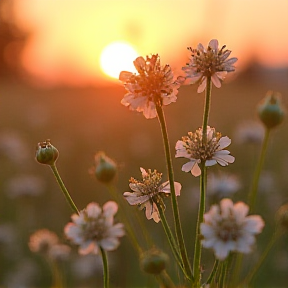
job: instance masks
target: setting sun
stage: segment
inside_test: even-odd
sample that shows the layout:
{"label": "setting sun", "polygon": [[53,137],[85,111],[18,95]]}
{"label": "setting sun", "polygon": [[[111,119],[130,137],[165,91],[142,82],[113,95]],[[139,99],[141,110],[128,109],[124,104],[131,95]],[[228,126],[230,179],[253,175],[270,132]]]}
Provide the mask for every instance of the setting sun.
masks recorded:
{"label": "setting sun", "polygon": [[118,78],[121,71],[125,71],[136,72],[133,62],[138,56],[138,54],[134,48],[130,44],[122,42],[113,42],[105,47],[102,52],[100,58],[101,69],[102,69],[104,73],[113,78]]}

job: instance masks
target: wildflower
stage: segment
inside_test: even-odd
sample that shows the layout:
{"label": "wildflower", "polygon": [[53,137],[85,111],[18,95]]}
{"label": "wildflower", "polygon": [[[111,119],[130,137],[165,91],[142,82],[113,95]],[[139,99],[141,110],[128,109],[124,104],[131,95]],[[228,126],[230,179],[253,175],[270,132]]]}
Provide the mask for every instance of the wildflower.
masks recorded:
{"label": "wildflower", "polygon": [[225,80],[224,79],[228,72],[236,71],[233,65],[238,59],[234,57],[229,59],[227,58],[231,55],[231,51],[226,49],[226,44],[219,50],[218,45],[218,40],[214,39],[210,41],[207,49],[200,43],[196,49],[191,48],[193,47],[188,47],[188,49],[191,53],[191,57],[189,63],[187,63],[185,67],[181,68],[186,72],[186,77],[191,79],[191,84],[198,83],[200,84],[197,91],[199,94],[205,90],[207,83],[207,77],[211,77],[212,82],[217,88],[221,88],[221,80]]}
{"label": "wildflower", "polygon": [[107,251],[115,250],[120,244],[118,238],[125,235],[123,223],[114,224],[114,216],[119,208],[115,201],[109,201],[104,204],[102,209],[98,204],[93,202],[87,205],[88,206],[77,214],[73,214],[71,218],[73,222],[67,224],[64,229],[65,235],[73,242],[79,246],[79,254],[85,255],[90,253],[95,254],[99,254],[99,247]]}
{"label": "wildflower", "polygon": [[139,112],[143,112],[143,115],[148,119],[157,117],[156,107],[170,104],[171,102],[175,102],[177,98],[178,90],[180,86],[181,76],[178,81],[173,81],[173,74],[169,65],[161,66],[160,63],[160,58],[158,54],[152,54],[150,57],[146,55],[146,60],[142,57],[138,57],[133,63],[139,74],[135,74],[130,72],[122,71],[119,76],[119,80],[123,82],[125,88],[128,92],[124,97],[121,102],[124,106],[128,106],[130,110],[135,110]]}
{"label": "wildflower", "polygon": [[55,163],[58,158],[59,154],[58,150],[52,145],[49,139],[45,140],[47,141],[40,142],[38,143],[36,151],[36,160],[41,164],[54,165]]}
{"label": "wildflower", "polygon": [[117,167],[116,163],[103,152],[98,152],[95,156],[95,166],[94,173],[96,177],[100,182],[105,183],[109,183],[113,180],[115,176],[117,171]]}
{"label": "wildflower", "polygon": [[28,245],[31,251],[44,254],[48,254],[51,248],[59,243],[59,239],[57,235],[53,232],[48,230],[49,229],[41,229],[39,230],[38,230],[30,236],[30,239]]}
{"label": "wildflower", "polygon": [[204,214],[204,223],[201,223],[200,229],[203,237],[202,243],[203,247],[213,249],[217,258],[220,260],[224,260],[228,255],[230,251],[236,251],[242,253],[247,253],[251,252],[251,247],[255,241],[255,235],[260,233],[264,226],[264,221],[259,215],[253,215],[247,216],[249,209],[247,205],[242,202],[239,202],[233,205],[233,202],[229,199],[223,199],[220,203],[220,207],[217,205],[213,205],[208,213]]}
{"label": "wildflower", "polygon": [[[146,169],[140,168],[142,175],[143,180],[139,181],[131,177],[129,186],[133,192],[126,192],[123,194],[126,199],[130,205],[139,205],[142,210],[145,206],[146,212],[146,217],[148,220],[153,219],[157,224],[160,220],[159,213],[157,205],[160,205],[165,210],[165,206],[163,202],[162,197],[169,196],[170,192],[170,186],[169,181],[160,184],[162,177],[162,173],[159,173],[155,170],[152,172],[149,168],[147,173]],[[180,196],[181,185],[180,183],[174,182],[176,196]]]}
{"label": "wildflower", "polygon": [[283,121],[285,112],[283,107],[282,104],[281,98],[281,94],[276,92],[270,91],[268,91],[265,98],[261,102],[258,107],[258,114],[260,119],[267,129],[269,129],[273,128],[277,126]]}
{"label": "wildflower", "polygon": [[226,136],[222,137],[221,133],[215,131],[215,128],[211,128],[210,126],[207,126],[207,142],[203,143],[202,139],[202,135],[203,131],[202,128],[197,129],[195,133],[188,132],[188,136],[182,137],[182,140],[178,140],[176,144],[176,158],[181,157],[188,158],[190,161],[182,166],[182,171],[187,172],[191,171],[192,175],[197,176],[201,175],[201,170],[199,166],[200,163],[205,163],[205,166],[212,166],[217,163],[222,166],[226,166],[230,163],[233,163],[235,159],[233,156],[229,155],[231,153],[227,150],[222,150],[231,144],[231,139]]}

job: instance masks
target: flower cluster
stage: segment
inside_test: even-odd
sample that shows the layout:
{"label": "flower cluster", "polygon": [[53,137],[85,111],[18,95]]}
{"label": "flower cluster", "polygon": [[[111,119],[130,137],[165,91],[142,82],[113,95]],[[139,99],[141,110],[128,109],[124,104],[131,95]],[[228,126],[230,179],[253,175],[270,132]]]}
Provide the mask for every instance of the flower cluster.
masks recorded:
{"label": "flower cluster", "polygon": [[236,71],[233,65],[238,59],[234,57],[229,59],[231,52],[230,50],[227,50],[225,44],[220,50],[219,47],[218,40],[214,39],[210,41],[207,49],[200,43],[197,48],[197,49],[189,47],[187,48],[191,53],[191,57],[189,63],[187,63],[185,67],[182,68],[186,74],[186,78],[190,78],[190,84],[198,83],[200,84],[197,91],[199,94],[205,90],[207,83],[207,77],[211,77],[212,82],[217,88],[221,87],[221,80],[225,80],[224,79],[228,72]]}
{"label": "flower cluster", "polygon": [[[161,184],[162,174],[157,172],[156,170],[152,171],[150,169],[146,170],[142,168],[140,168],[142,175],[143,180],[139,181],[131,177],[129,186],[133,192],[126,192],[123,194],[126,199],[130,205],[139,205],[142,210],[145,206],[146,212],[146,216],[148,220],[153,219],[157,223],[160,221],[159,212],[157,205],[161,205],[162,208],[166,208],[165,207],[161,197],[169,196],[170,192],[170,185],[168,181]],[[180,196],[181,185],[179,182],[174,182],[176,196]]]}
{"label": "flower cluster", "polygon": [[114,224],[114,216],[118,210],[118,206],[114,201],[109,201],[104,204],[103,209],[96,203],[93,202],[88,204],[86,208],[79,212],[79,215],[75,214],[72,215],[72,221],[65,226],[64,231],[68,239],[69,239],[76,244],[79,245],[79,253],[85,255],[90,253],[95,254],[99,254],[99,247],[107,251],[115,250],[120,244],[118,238],[125,235],[123,223]]}
{"label": "flower cluster", "polygon": [[121,72],[119,78],[124,84],[125,89],[129,92],[124,97],[121,102],[124,106],[128,106],[130,110],[135,110],[139,112],[143,112],[143,115],[148,119],[157,117],[156,106],[166,105],[176,101],[179,87],[180,87],[180,82],[173,79],[173,74],[170,66],[166,65],[162,67],[160,64],[160,58],[158,54],[154,54],[145,58],[139,57],[134,61],[134,65],[138,72],[137,75],[130,72],[124,71]]}
{"label": "flower cluster", "polygon": [[213,205],[210,210],[210,211],[204,214],[204,223],[201,223],[201,233],[204,238],[202,242],[203,247],[208,248],[212,248],[215,252],[216,257],[221,260],[224,260],[228,255],[230,251],[236,251],[242,253],[247,253],[251,252],[251,248],[255,241],[255,235],[260,233],[264,226],[264,221],[260,216],[256,215],[247,216],[249,209],[247,205],[242,202],[239,202],[233,205],[233,202],[229,199],[223,199],[220,203],[220,207],[217,205]]}
{"label": "flower cluster", "polygon": [[200,163],[205,163],[205,166],[211,166],[217,163],[221,165],[221,166],[225,166],[229,163],[233,163],[235,159],[233,156],[229,155],[231,153],[227,150],[222,150],[231,144],[231,140],[226,136],[222,138],[221,133],[215,131],[215,129],[208,126],[207,129],[207,140],[204,144],[202,140],[203,136],[203,129],[199,128],[195,133],[188,132],[188,136],[182,137],[182,140],[177,141],[176,146],[176,157],[183,157],[189,159],[190,161],[182,166],[182,171],[187,172],[191,171],[192,175],[197,176],[201,175]]}

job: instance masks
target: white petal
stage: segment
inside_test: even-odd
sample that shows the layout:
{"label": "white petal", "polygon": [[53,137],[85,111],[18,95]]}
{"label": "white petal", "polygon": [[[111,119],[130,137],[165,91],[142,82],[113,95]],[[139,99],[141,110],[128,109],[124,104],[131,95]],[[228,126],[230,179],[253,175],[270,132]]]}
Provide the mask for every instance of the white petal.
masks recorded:
{"label": "white petal", "polygon": [[143,178],[147,176],[148,176],[148,174],[144,168],[140,167],[140,170]]}
{"label": "white petal", "polygon": [[151,119],[156,117],[157,115],[157,113],[155,105],[153,102],[149,102],[149,104],[144,107],[143,111],[143,115],[144,115],[146,119]]}
{"label": "white petal", "polygon": [[112,201],[110,201],[106,202],[103,206],[103,213],[106,217],[110,217],[115,215],[116,214],[118,210],[118,206],[116,202]]}
{"label": "white petal", "polygon": [[86,209],[87,215],[90,219],[90,217],[93,218],[98,218],[102,211],[100,207],[97,203],[93,202],[92,202],[88,204]]}
{"label": "white petal", "polygon": [[244,228],[247,231],[251,233],[257,234],[261,232],[265,224],[263,220],[260,216],[256,215],[251,215],[246,218],[246,222]]}
{"label": "white petal", "polygon": [[210,159],[212,160],[206,160],[205,165],[206,166],[208,167],[211,166],[215,165],[217,162],[215,159]]}
{"label": "white petal", "polygon": [[211,78],[212,81],[215,86],[215,87],[220,88],[221,87],[221,83],[218,77],[217,78],[217,74],[214,73]]}
{"label": "white petal", "polygon": [[216,39],[212,39],[209,43],[209,45],[213,50],[218,51],[218,45],[219,47],[218,40]]}
{"label": "white petal", "polygon": [[136,205],[141,204],[149,200],[149,196],[148,195],[144,195],[140,196],[135,193],[127,192],[126,191],[123,195],[130,205]]}
{"label": "white petal", "polygon": [[123,72],[120,72],[119,79],[120,81],[127,82],[133,74],[133,73],[125,71],[121,71]]}
{"label": "white petal", "polygon": [[227,147],[231,144],[231,139],[229,137],[225,136],[226,137],[221,137],[218,143],[219,145],[218,149],[216,150],[221,150]]}
{"label": "white petal", "polygon": [[219,79],[224,80],[227,75],[227,71],[217,71],[219,72],[215,72],[215,73]]}
{"label": "white petal", "polygon": [[220,203],[222,217],[224,218],[228,218],[231,213],[232,210],[233,212],[233,203],[231,199],[225,198],[226,199],[222,199]]}
{"label": "white petal", "polygon": [[196,163],[196,160],[192,159],[194,160],[192,160],[188,162],[182,166],[182,171],[186,172],[190,172],[193,168],[193,167]]}
{"label": "white petal", "polygon": [[234,246],[236,245],[231,242],[225,242],[225,243],[221,241],[217,241],[214,246],[215,255],[219,260],[223,260],[228,256],[229,252],[234,250]]}
{"label": "white petal", "polygon": [[133,60],[133,63],[138,72],[143,70],[145,68],[145,64],[146,64],[145,60],[141,55],[139,58],[138,56],[134,62]]}
{"label": "white petal", "polygon": [[197,90],[197,93],[202,93],[205,89],[207,85],[207,77],[203,77],[201,82]]}
{"label": "white petal", "polygon": [[249,211],[249,206],[242,202],[237,202],[234,206],[234,215],[235,219],[238,224],[243,224],[243,222]]}
{"label": "white petal", "polygon": [[110,237],[108,238],[102,239],[99,243],[99,244],[104,250],[109,251],[115,250],[119,245],[120,243],[118,239],[116,238]]}

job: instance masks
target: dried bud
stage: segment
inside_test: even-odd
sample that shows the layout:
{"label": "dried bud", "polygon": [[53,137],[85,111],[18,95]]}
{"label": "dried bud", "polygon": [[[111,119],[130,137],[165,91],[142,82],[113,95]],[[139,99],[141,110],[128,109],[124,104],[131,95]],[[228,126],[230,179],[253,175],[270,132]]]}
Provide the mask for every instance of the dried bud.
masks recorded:
{"label": "dried bud", "polygon": [[146,273],[151,274],[160,274],[166,267],[169,259],[167,254],[164,253],[154,248],[148,251],[147,251],[141,256],[140,260],[140,264],[142,268]]}
{"label": "dried bud", "polygon": [[116,174],[117,170],[117,166],[115,162],[110,158],[106,156],[104,152],[98,152],[95,156],[95,168],[94,172],[96,177],[100,182],[107,183],[111,182],[114,178]]}
{"label": "dried bud", "polygon": [[36,159],[38,163],[49,165],[54,165],[59,155],[59,153],[57,149],[51,144],[49,139],[45,140],[47,141],[40,142],[38,143],[36,151]]}
{"label": "dried bud", "polygon": [[280,226],[286,230],[288,230],[288,203],[283,205],[278,209],[278,210],[276,214],[276,220],[277,224],[282,225]]}
{"label": "dried bud", "polygon": [[269,129],[273,128],[281,123],[283,120],[285,112],[281,102],[281,94],[276,92],[270,91],[268,91],[265,97],[258,107],[258,113],[259,117],[265,126]]}

